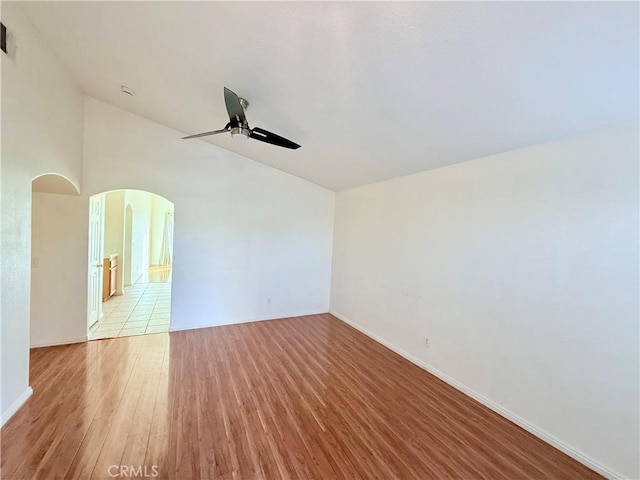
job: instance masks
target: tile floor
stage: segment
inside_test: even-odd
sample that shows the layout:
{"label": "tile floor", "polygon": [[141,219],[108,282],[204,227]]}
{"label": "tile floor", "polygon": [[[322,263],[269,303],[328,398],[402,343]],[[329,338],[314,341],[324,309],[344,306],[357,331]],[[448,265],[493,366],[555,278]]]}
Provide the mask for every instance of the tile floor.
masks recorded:
{"label": "tile floor", "polygon": [[136,335],[168,332],[170,319],[170,305],[171,283],[138,283],[128,288],[124,295],[112,297],[103,304],[104,317],[90,328],[90,340]]}

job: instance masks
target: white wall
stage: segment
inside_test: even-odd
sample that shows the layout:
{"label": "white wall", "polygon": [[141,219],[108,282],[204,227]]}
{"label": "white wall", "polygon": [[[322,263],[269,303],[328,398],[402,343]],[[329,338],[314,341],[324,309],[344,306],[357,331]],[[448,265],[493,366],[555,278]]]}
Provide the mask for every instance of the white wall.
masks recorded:
{"label": "white wall", "polygon": [[17,3],[2,2],[2,20],[16,35],[17,50],[15,60],[1,54],[2,95],[1,110],[2,121],[1,236],[1,324],[2,339],[1,352],[1,407],[3,424],[28,396],[29,337],[31,222],[31,182],[34,177],[46,173],[61,173],[78,186],[81,172],[83,115],[82,96],[79,89],[21,12]]}
{"label": "white wall", "polygon": [[152,195],[152,202],[151,223],[150,234],[150,257],[149,261],[150,265],[159,265],[162,249],[166,215],[168,213],[173,215],[174,207],[172,203],[165,199],[157,195]]}
{"label": "white wall", "polygon": [[[120,263],[120,267],[116,269],[116,295],[121,295],[123,292],[123,274],[122,265],[124,249],[124,238],[125,192],[121,190],[118,191],[108,192],[104,195],[104,208],[105,212],[104,219],[104,229],[103,258],[106,258],[113,254],[118,254],[118,258]],[[102,299],[102,292],[100,292],[101,297]]]}
{"label": "white wall", "polygon": [[112,192],[107,192],[104,197],[105,207],[105,223],[104,246],[103,256],[107,257],[112,254],[116,253],[122,255],[123,248],[124,228],[124,205],[125,191],[114,191]]}
{"label": "white wall", "polygon": [[638,125],[632,125],[527,148],[338,193],[336,203],[331,310],[439,372],[554,437],[608,469],[630,478],[639,478],[638,211]]}
{"label": "white wall", "polygon": [[132,244],[131,267],[131,277],[132,283],[138,281],[147,270],[149,266],[149,254],[151,230],[152,208],[152,197],[154,196],[147,192],[132,190],[126,190],[124,194],[124,206],[130,205],[132,209]]}
{"label": "white wall", "polygon": [[86,340],[86,253],[88,248],[87,232],[82,223],[67,222],[68,218],[88,217],[88,205],[75,196],[41,193],[34,193],[32,204],[32,249],[30,333],[30,343],[32,347],[82,341]]}
{"label": "white wall", "polygon": [[[82,201],[87,202],[90,194],[117,189],[136,189],[156,193],[174,203],[175,217],[171,329],[176,330],[328,311],[332,244],[334,192],[201,141],[180,140],[182,134],[88,97],[85,103],[85,128]],[[87,218],[83,217],[68,220],[86,224]],[[134,205],[134,229],[137,213]]]}
{"label": "white wall", "polygon": [[[153,202],[147,192],[153,192],[175,202],[174,267],[173,271],[171,329],[176,330],[328,311],[332,244],[334,193],[305,181],[201,141],[187,142],[180,139],[181,134],[93,99],[86,97],[83,178],[83,196],[68,198],[75,206],[75,213],[69,210],[61,225],[87,235],[89,195],[126,188],[123,204],[133,206],[133,228],[139,239],[149,238]],[[69,336],[56,342],[70,341],[86,333],[86,299],[80,295],[76,300],[83,303],[77,312],[60,311],[50,313],[64,323],[57,326]],[[82,267],[68,275],[75,275],[72,282],[60,284],[62,298],[69,298],[86,290],[87,247],[76,252]],[[43,282],[56,281],[53,272]],[[142,250],[144,241],[140,240],[135,247]]]}

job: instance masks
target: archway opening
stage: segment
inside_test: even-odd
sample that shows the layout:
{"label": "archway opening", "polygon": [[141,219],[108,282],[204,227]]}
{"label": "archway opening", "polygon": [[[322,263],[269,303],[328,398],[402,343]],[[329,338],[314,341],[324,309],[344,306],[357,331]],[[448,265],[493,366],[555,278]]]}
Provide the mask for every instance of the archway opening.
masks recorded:
{"label": "archway opening", "polygon": [[88,339],[97,339],[169,332],[171,305],[171,273],[173,265],[173,226],[174,204],[164,197],[145,191],[125,189],[106,192],[90,196],[89,233],[88,309],[87,314]]}

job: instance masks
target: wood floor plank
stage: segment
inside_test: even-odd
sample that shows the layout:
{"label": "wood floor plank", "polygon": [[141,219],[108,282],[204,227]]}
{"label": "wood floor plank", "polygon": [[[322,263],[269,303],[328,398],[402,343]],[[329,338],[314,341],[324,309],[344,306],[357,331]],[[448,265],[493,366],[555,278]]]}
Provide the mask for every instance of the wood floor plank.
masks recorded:
{"label": "wood floor plank", "polygon": [[145,337],[150,342],[139,355],[139,362],[142,355],[146,360],[140,362],[140,369],[142,373],[142,385],[133,416],[133,421],[128,432],[120,464],[128,465],[140,463],[139,459],[145,457],[148,446],[157,396],[162,374],[162,365],[168,346],[166,336],[154,334]]}
{"label": "wood floor plank", "polygon": [[30,373],[34,393],[27,403],[2,429],[0,476],[6,480],[111,478],[108,468],[138,468],[138,476],[158,472],[159,479],[269,479],[483,479],[502,480],[550,478],[591,479],[602,478],[584,466],[332,316],[325,314],[189,331],[114,339],[32,350]]}

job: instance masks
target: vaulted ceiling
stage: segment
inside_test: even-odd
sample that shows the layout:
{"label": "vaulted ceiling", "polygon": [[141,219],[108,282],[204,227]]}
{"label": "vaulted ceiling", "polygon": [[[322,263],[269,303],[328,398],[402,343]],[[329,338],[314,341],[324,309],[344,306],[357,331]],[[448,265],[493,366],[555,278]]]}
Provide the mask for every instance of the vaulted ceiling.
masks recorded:
{"label": "vaulted ceiling", "polygon": [[[474,2],[277,3],[273,2],[49,2],[23,2],[20,6],[87,94],[187,134],[221,128],[228,122],[223,99],[223,85],[251,102],[247,114],[251,126],[259,126],[301,143],[302,149],[291,151],[254,141],[240,142],[225,134],[203,140],[334,190],[339,190],[476,158],[624,122],[638,119],[638,3]],[[133,88],[138,94],[130,98],[120,91],[121,84]]]}

